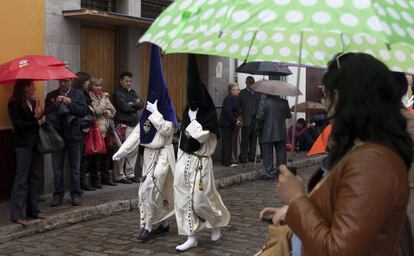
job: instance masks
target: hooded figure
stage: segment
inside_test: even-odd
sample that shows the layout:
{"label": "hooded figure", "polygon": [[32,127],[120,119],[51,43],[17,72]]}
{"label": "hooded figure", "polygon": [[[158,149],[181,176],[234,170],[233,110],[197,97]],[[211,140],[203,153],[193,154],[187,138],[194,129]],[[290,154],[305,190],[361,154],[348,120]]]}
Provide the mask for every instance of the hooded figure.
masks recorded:
{"label": "hooded figure", "polygon": [[187,107],[183,114],[182,129],[176,168],[174,175],[174,187],[175,209],[178,231],[179,234],[188,236],[188,240],[184,243],[176,247],[176,251],[185,251],[197,246],[196,232],[197,233],[206,228],[212,229],[211,240],[216,241],[221,238],[220,228],[225,226],[229,223],[230,215],[215,187],[215,183],[211,156],[215,150],[219,134],[217,116],[213,101],[206,88],[200,79],[195,56],[190,54],[188,60],[187,98],[188,102]]}
{"label": "hooded figure", "polygon": [[[152,45],[151,57],[151,61],[146,109],[141,118],[140,122],[135,128],[131,134],[113,157],[114,160],[118,160],[126,156],[131,152],[138,149],[138,145],[144,146],[144,154],[141,183],[138,191],[140,216],[140,224],[142,231],[138,237],[138,241],[142,242],[146,241],[156,235],[168,232],[169,227],[165,220],[174,214],[173,181],[173,175],[175,163],[174,149],[172,143],[173,136],[177,125],[177,120],[174,109],[168,94],[168,90],[163,76],[161,62],[160,50],[156,45]],[[161,224],[156,228],[152,229],[155,224]]]}
{"label": "hooded figure", "polygon": [[[194,111],[198,109],[197,114],[197,122],[202,126],[203,130],[208,131],[214,134],[219,138],[219,132],[216,109],[213,101],[206,87],[202,82],[200,77],[195,55],[190,54],[188,58],[187,90],[187,106],[184,112],[182,120],[182,127],[187,127],[191,122],[188,112],[190,110]],[[184,128],[181,130],[180,149],[185,152],[190,154],[200,149],[201,145],[199,141],[189,136],[186,136]]]}

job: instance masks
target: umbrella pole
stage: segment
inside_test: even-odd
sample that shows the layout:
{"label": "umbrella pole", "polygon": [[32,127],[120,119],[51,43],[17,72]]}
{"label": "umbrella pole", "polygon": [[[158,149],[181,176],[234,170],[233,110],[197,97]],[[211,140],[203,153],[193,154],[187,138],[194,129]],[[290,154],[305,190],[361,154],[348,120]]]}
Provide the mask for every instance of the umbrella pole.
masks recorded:
{"label": "umbrella pole", "polygon": [[293,157],[296,156],[296,147],[295,142],[296,144],[295,137],[296,129],[297,109],[298,101],[299,93],[298,95],[300,84],[301,68],[302,64],[302,60],[303,40],[303,31],[301,31],[300,36],[300,43],[299,54],[298,69],[296,83],[297,90],[296,92],[294,109],[294,113],[293,117],[294,121],[292,132],[292,155],[290,160],[289,158],[289,162],[293,162]]}

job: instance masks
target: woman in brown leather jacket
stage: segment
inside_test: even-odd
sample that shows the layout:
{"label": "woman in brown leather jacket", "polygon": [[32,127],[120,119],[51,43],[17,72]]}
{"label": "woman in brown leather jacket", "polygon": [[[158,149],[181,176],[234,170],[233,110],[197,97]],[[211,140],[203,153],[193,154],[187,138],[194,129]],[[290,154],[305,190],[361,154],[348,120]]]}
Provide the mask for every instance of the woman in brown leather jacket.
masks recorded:
{"label": "woman in brown leather jacket", "polygon": [[412,141],[406,130],[407,122],[401,112],[401,99],[394,87],[394,81],[390,70],[381,62],[369,55],[360,53],[338,54],[329,64],[323,80],[327,94],[326,99],[328,103],[328,114],[333,124],[332,139],[332,149],[329,155],[328,171],[320,174],[320,180],[307,196],[302,182],[290,173],[285,166],[280,167],[281,171],[276,189],[279,196],[289,207],[286,213],[285,221],[301,242],[301,255],[339,255],[343,256],[374,255],[397,255],[397,243],[406,212],[409,194],[408,171],[412,161]]}

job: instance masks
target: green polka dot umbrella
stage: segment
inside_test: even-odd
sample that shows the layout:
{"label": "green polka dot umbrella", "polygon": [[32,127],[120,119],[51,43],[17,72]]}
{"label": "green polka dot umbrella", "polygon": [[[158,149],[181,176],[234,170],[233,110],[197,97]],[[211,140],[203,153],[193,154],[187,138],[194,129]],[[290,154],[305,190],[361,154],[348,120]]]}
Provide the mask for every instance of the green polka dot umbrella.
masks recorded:
{"label": "green polka dot umbrella", "polygon": [[165,53],[192,53],[225,56],[248,61],[272,61],[322,67],[338,52],[364,52],[379,58],[393,70],[414,73],[414,1],[400,0],[177,0],[168,7],[154,22],[145,34],[140,38],[139,42],[149,42],[159,45]]}

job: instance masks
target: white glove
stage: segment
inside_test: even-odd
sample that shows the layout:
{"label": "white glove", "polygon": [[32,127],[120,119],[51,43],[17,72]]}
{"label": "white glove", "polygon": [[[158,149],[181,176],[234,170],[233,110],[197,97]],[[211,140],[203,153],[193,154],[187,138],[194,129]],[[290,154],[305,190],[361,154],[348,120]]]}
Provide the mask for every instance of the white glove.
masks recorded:
{"label": "white glove", "polygon": [[157,99],[154,103],[150,103],[148,100],[146,107],[146,108],[149,112],[153,113],[159,110],[157,108],[157,103],[158,101]]}
{"label": "white glove", "polygon": [[115,153],[112,158],[114,162],[115,161],[119,161],[122,157],[119,155],[121,154]]}
{"label": "white glove", "polygon": [[409,99],[407,98],[404,100],[403,101],[404,106],[407,108],[411,108],[412,104],[413,106],[414,100],[414,96],[411,96]]}
{"label": "white glove", "polygon": [[198,109],[198,108],[194,111],[193,111],[190,109],[189,108],[188,114],[190,118],[190,122],[191,121],[195,120],[197,115]]}

